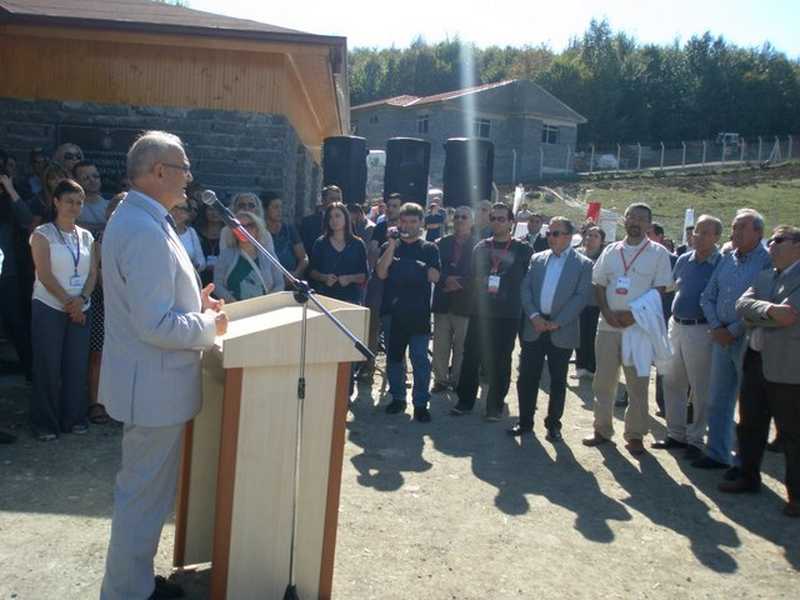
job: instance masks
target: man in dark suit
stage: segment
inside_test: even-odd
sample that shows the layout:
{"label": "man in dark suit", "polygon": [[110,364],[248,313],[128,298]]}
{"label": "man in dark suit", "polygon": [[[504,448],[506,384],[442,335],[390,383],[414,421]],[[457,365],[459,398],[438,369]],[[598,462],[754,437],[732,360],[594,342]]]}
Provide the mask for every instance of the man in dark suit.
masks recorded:
{"label": "man in dark suit", "polygon": [[760,466],[767,440],[770,418],[774,417],[782,439],[786,461],[786,485],[789,497],[783,511],[787,516],[800,517],[800,399],[800,372],[796,358],[800,352],[800,227],[778,226],[767,244],[774,268],[760,272],[753,284],[736,303],[737,315],[744,319],[749,331],[748,346],[744,360],[743,379],[740,396],[740,417],[737,429],[741,468],[737,479],[720,483],[719,490],[729,493],[756,492],[760,489]]}
{"label": "man in dark suit", "polygon": [[521,292],[522,307],[525,317],[517,386],[520,414],[518,423],[507,432],[511,435],[518,436],[532,431],[539,385],[545,357],[550,371],[550,398],[545,425],[547,429],[547,439],[554,442],[561,441],[561,418],[564,408],[569,360],[573,350],[580,345],[579,317],[589,298],[592,288],[592,261],[571,249],[571,240],[575,229],[573,223],[565,217],[553,217],[547,235],[550,249],[533,255],[529,269],[522,283]]}
{"label": "man in dark suit", "polygon": [[526,236],[525,241],[532,247],[534,252],[541,252],[547,250],[549,247],[547,237],[541,233],[543,221],[542,215],[533,212],[528,218],[528,233]]}

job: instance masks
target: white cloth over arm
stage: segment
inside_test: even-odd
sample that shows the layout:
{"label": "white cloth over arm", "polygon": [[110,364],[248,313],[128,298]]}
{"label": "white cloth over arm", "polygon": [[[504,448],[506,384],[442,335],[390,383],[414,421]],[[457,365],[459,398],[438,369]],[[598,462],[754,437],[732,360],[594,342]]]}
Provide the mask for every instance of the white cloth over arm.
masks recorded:
{"label": "white cloth over arm", "polygon": [[649,375],[651,365],[655,362],[658,368],[662,369],[666,368],[667,362],[672,354],[672,350],[664,320],[661,296],[657,290],[651,289],[640,297],[630,302],[629,307],[635,319],[635,324],[623,330],[622,339],[622,352],[623,364],[627,366],[635,366],[638,376],[644,377]]}

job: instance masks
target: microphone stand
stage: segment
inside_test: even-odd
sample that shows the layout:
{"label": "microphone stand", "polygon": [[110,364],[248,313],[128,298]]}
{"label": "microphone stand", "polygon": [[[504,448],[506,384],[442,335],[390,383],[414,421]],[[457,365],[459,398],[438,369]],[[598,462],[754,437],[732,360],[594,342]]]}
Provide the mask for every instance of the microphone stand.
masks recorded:
{"label": "microphone stand", "polygon": [[296,570],[297,506],[300,489],[300,476],[304,402],[305,398],[306,384],[305,376],[307,333],[307,313],[309,300],[353,343],[355,348],[368,360],[375,361],[375,355],[335,316],[319,301],[307,282],[299,279],[286,269],[239,221],[235,216],[217,197],[213,191],[207,190],[201,194],[203,202],[216,208],[239,241],[247,241],[253,245],[257,251],[282,273],[295,289],[294,298],[302,307],[299,372],[297,386],[297,410],[293,497],[292,508],[292,526],[290,550],[290,566],[289,581],[282,600],[299,600],[296,584]]}

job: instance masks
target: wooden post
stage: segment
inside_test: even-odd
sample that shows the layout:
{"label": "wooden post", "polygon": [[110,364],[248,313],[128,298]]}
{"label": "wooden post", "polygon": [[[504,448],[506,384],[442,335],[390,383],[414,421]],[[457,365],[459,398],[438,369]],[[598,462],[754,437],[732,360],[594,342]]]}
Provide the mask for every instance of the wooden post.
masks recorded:
{"label": "wooden post", "polygon": [[744,162],[744,160],[746,149],[746,142],[743,138],[741,141],[740,139],[740,163]]}
{"label": "wooden post", "polygon": [[703,150],[702,153],[702,165],[705,166],[706,160],[707,147],[707,143],[706,140],[703,140],[702,145]]}
{"label": "wooden post", "polygon": [[681,142],[682,146],[682,159],[681,166],[685,168],[686,162],[686,158],[687,146],[685,142]]}
{"label": "wooden post", "polygon": [[788,138],[787,159],[790,160],[792,159],[793,149],[793,137],[789,134]]}
{"label": "wooden post", "polygon": [[621,160],[621,144],[618,144],[617,161],[617,166],[616,170],[618,171],[620,170]]}
{"label": "wooden post", "polygon": [[641,143],[637,142],[638,155],[637,158],[637,171],[641,170],[641,166],[642,148]]}
{"label": "wooden post", "polygon": [[660,169],[663,171],[664,167],[665,145],[663,141],[660,144],[661,148],[660,165]]}
{"label": "wooden post", "polygon": [[762,158],[763,139],[760,135],[758,138],[758,155],[757,160],[760,164]]}
{"label": "wooden post", "polygon": [[595,156],[595,145],[593,144],[592,143],[591,148],[590,166],[589,170],[590,174],[593,173],[594,160]]}

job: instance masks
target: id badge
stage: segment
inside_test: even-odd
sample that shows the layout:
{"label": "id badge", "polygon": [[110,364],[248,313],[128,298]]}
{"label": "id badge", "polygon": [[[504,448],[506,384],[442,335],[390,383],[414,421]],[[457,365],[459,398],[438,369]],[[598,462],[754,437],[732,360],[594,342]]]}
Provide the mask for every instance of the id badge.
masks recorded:
{"label": "id badge", "polygon": [[501,278],[497,275],[489,275],[488,280],[488,293],[493,294],[497,294],[499,290]]}
{"label": "id badge", "polygon": [[625,276],[621,276],[617,278],[615,289],[615,293],[624,296],[628,294],[631,286],[631,281],[629,277]]}
{"label": "id badge", "polygon": [[69,278],[69,287],[72,289],[79,289],[83,288],[84,280],[82,277],[76,275]]}

